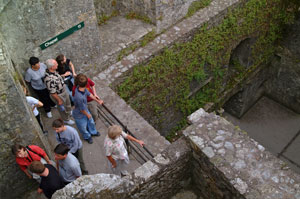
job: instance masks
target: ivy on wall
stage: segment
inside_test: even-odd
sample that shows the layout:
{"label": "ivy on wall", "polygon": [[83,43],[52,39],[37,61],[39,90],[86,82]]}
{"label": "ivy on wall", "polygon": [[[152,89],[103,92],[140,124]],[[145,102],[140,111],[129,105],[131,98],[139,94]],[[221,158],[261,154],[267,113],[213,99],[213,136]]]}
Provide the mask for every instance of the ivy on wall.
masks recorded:
{"label": "ivy on wall", "polygon": [[[220,103],[222,94],[225,90],[233,87],[258,66],[264,63],[268,63],[270,58],[273,54],[277,40],[281,38],[282,29],[284,25],[293,21],[294,12],[297,7],[292,2],[288,4],[283,0],[248,0],[241,6],[230,11],[221,23],[214,27],[209,28],[205,23],[190,42],[176,44],[172,48],[166,49],[159,55],[153,58],[150,62],[145,65],[136,66],[129,77],[117,87],[118,94],[124,99],[138,112],[145,118],[153,117],[157,118],[155,124],[151,123],[158,128],[163,122],[166,115],[165,110],[171,108],[181,112],[183,119],[174,127],[173,133],[186,125],[186,116],[208,103]],[[229,77],[227,75],[228,65],[231,53],[233,49],[240,41],[250,37],[258,37],[255,43],[252,47],[252,57],[253,65],[244,70],[240,70]],[[200,84],[209,78],[213,79],[204,86],[194,95],[190,97],[191,88],[196,84]]]}

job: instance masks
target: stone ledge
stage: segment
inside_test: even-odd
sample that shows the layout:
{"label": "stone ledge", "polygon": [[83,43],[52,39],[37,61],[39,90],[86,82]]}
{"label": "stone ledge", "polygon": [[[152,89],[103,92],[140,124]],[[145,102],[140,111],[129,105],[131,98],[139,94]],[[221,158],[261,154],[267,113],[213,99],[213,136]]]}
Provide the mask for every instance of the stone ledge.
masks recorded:
{"label": "stone ledge", "polygon": [[228,181],[233,186],[246,198],[279,198],[300,199],[300,176],[287,167],[285,163],[277,158],[269,152],[262,146],[254,140],[250,138],[247,134],[223,118],[212,113],[207,113],[202,109],[200,109],[188,117],[193,124],[184,130],[184,135],[190,140],[192,147],[195,151],[201,151],[209,159],[210,163],[226,177]]}

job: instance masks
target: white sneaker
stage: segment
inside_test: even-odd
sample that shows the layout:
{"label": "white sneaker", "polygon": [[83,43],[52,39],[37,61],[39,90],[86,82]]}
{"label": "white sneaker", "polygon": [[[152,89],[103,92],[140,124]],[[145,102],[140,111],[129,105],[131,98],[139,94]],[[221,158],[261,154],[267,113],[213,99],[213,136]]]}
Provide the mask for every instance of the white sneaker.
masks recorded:
{"label": "white sneaker", "polygon": [[69,121],[64,121],[64,123],[71,125],[75,124],[76,123],[72,120],[67,120]]}
{"label": "white sneaker", "polygon": [[48,118],[52,118],[52,113],[51,112],[47,112],[47,116]]}

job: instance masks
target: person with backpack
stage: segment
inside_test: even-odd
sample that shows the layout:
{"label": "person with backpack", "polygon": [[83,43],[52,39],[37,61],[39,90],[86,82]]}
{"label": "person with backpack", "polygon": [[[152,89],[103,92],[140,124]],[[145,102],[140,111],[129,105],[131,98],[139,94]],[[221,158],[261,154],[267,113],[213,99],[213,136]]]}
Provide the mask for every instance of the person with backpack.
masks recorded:
{"label": "person with backpack", "polygon": [[15,156],[16,158],[16,162],[19,166],[22,171],[27,175],[29,179],[35,179],[38,181],[40,180],[40,176],[34,174],[28,170],[28,166],[34,161],[39,161],[43,163],[44,164],[49,163],[47,164],[51,164],[51,162],[48,156],[44,150],[38,146],[34,145],[30,145],[25,147],[19,144],[16,144],[12,146],[12,152]]}

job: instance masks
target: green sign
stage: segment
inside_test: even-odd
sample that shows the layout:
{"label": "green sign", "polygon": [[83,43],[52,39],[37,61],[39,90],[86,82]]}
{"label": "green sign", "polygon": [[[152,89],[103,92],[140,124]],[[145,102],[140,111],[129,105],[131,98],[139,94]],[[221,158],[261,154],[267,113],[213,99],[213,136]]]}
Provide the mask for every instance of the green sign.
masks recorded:
{"label": "green sign", "polygon": [[84,21],[76,25],[62,33],[41,44],[40,47],[43,50],[52,45],[56,43],[61,40],[70,35],[76,31],[82,29],[84,26]]}

